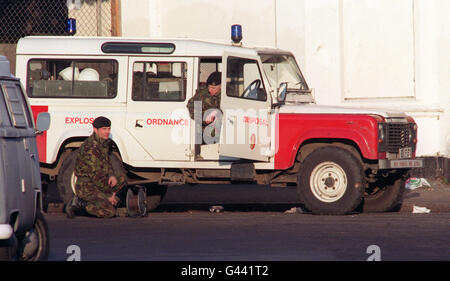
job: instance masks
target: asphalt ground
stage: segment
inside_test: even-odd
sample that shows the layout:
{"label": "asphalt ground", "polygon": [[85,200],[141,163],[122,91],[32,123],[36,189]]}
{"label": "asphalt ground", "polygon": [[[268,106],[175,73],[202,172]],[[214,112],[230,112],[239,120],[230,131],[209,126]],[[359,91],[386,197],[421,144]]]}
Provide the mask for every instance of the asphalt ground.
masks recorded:
{"label": "asphalt ground", "polygon": [[[216,205],[221,206],[230,211],[286,211],[296,207],[301,207],[295,186],[281,187],[276,187],[248,184],[235,184],[233,185],[191,185],[169,186],[165,197],[160,206],[155,211],[160,212],[164,212],[190,210],[209,210],[210,207]],[[413,190],[406,190],[404,194],[403,204],[399,212],[412,213],[414,206],[424,207],[436,213],[450,212],[450,185],[441,179],[427,179],[432,187],[420,187]],[[49,199],[50,203],[47,212],[54,213],[62,212],[63,207],[60,200],[54,194],[50,194]],[[56,186],[52,183],[49,188],[56,190]]]}
{"label": "asphalt ground", "polygon": [[150,213],[147,217],[138,218],[120,217],[105,219],[83,216],[68,220],[64,214],[47,214],[46,218],[50,234],[50,261],[65,261],[73,257],[73,248],[77,247],[80,261],[365,261],[372,257],[374,247],[380,253],[379,259],[383,261],[446,261],[450,260],[449,213],[438,213],[422,214],[400,213],[362,214],[339,216],[323,216],[272,211],[227,211],[220,213],[212,213],[206,210],[192,210],[186,211]]}

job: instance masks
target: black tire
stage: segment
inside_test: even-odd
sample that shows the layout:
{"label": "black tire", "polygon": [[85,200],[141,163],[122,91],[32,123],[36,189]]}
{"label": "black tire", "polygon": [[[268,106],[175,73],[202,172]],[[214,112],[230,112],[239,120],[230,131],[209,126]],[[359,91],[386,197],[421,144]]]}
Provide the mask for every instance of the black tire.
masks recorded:
{"label": "black tire", "polygon": [[165,185],[161,185],[154,183],[150,184],[145,184],[146,188],[147,198],[146,197],[147,205],[147,211],[149,212],[154,211],[158,207],[165,196],[167,191],[167,186]]}
{"label": "black tire", "polygon": [[[57,180],[57,184],[60,196],[63,200],[65,205],[66,205],[72,201],[74,195],[74,183],[73,179],[76,159],[79,153],[78,149],[71,152],[64,160],[59,171]],[[126,175],[126,171],[121,160],[116,154],[112,153],[110,156],[111,162],[115,173],[117,174]]]}
{"label": "black tire", "polygon": [[24,236],[19,242],[19,253],[18,255],[21,260],[32,261],[44,261],[48,259],[49,252],[50,246],[48,226],[43,215],[40,211],[37,211],[37,215],[34,227],[31,231],[35,231],[34,232],[37,238],[38,243],[37,248],[33,253],[24,253],[25,244],[27,239]]}
{"label": "black tire", "polygon": [[302,165],[297,181],[297,189],[301,202],[304,204],[305,208],[315,214],[338,215],[347,214],[353,212],[360,204],[362,200],[364,192],[364,178],[363,169],[361,163],[353,154],[346,150],[335,146],[328,146],[317,149],[307,156]]}
{"label": "black tire", "polygon": [[402,205],[403,201],[403,196],[405,189],[405,178],[404,173],[398,173],[394,174],[390,174],[387,178],[382,177],[375,182],[370,184],[365,194],[362,206],[362,212],[368,212],[366,213],[377,212],[390,212],[399,211]]}
{"label": "black tire", "polygon": [[74,194],[73,177],[75,166],[75,162],[77,157],[79,153],[78,149],[71,152],[64,160],[60,168],[57,179],[57,185],[60,197],[63,201],[65,205],[69,204],[73,198]]}

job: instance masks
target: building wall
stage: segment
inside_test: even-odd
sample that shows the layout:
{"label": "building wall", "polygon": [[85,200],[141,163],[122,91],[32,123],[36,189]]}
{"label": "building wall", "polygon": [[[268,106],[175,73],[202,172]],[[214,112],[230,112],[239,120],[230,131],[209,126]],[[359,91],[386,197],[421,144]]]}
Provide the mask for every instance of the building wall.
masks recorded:
{"label": "building wall", "polygon": [[419,126],[418,156],[450,156],[450,57],[448,53],[450,49],[450,20],[448,16],[450,1],[446,0],[242,0],[209,1],[205,0],[128,0],[121,1],[122,27],[122,36],[169,37],[185,37],[230,42],[230,25],[238,23],[243,26],[244,44],[274,47],[290,50],[295,54],[310,87],[315,88],[316,103],[362,107],[388,108],[407,112],[415,118]]}

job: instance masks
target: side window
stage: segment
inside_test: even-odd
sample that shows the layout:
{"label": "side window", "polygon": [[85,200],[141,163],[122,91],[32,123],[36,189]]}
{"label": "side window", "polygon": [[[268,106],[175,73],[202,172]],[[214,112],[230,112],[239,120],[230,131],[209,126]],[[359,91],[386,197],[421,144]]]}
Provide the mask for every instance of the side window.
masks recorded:
{"label": "side window", "polygon": [[132,96],[132,100],[137,101],[184,101],[186,96],[186,63],[182,62],[135,62],[133,66]]}
{"label": "side window", "polygon": [[236,57],[228,57],[227,62],[227,82],[226,87],[227,95],[229,96],[262,101],[267,101],[267,95],[262,81],[261,74],[257,61],[254,60]]}
{"label": "side window", "polygon": [[29,97],[38,98],[113,98],[117,95],[117,83],[118,63],[113,60],[63,60],[41,59],[29,60],[28,66],[27,93]]}
{"label": "side window", "polygon": [[31,117],[28,111],[28,107],[25,99],[22,92],[20,85],[15,83],[8,83],[10,82],[1,84],[1,88],[6,105],[7,111],[9,114],[9,118],[12,126],[19,128],[24,128],[31,127],[32,125]]}

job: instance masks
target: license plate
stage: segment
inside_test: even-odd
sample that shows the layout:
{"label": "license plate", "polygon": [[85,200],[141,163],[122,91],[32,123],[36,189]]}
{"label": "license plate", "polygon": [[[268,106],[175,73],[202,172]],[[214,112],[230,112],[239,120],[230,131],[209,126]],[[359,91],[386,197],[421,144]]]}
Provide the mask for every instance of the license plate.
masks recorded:
{"label": "license plate", "polygon": [[423,167],[423,159],[413,159],[409,160],[408,159],[404,160],[390,160],[388,168],[418,168]]}
{"label": "license plate", "polygon": [[400,148],[399,151],[399,157],[400,159],[411,158],[412,156],[412,149],[411,147],[407,147],[405,148]]}

